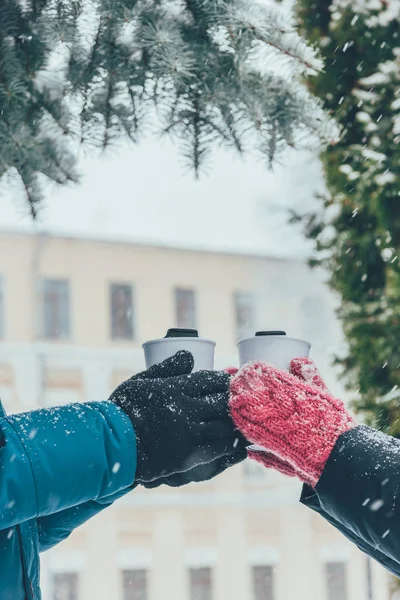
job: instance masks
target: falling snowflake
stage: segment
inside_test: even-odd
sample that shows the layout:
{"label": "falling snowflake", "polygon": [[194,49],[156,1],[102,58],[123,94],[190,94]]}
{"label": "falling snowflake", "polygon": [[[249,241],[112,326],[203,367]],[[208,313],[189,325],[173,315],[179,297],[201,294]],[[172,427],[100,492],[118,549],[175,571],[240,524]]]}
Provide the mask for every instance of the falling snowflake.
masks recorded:
{"label": "falling snowflake", "polygon": [[384,505],[384,501],[382,499],[378,499],[373,502],[372,503],[370,506],[370,510],[374,512],[378,511]]}

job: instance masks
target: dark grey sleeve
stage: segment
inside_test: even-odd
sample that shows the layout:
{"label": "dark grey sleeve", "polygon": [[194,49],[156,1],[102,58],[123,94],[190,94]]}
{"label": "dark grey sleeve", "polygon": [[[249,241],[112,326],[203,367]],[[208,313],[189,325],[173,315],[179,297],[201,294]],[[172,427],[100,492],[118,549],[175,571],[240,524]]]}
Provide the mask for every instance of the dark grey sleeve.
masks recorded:
{"label": "dark grey sleeve", "polygon": [[400,441],[387,435],[364,426],[360,426],[340,436],[315,490],[304,485],[301,502],[320,514],[367,554],[375,559],[397,576],[400,575]]}

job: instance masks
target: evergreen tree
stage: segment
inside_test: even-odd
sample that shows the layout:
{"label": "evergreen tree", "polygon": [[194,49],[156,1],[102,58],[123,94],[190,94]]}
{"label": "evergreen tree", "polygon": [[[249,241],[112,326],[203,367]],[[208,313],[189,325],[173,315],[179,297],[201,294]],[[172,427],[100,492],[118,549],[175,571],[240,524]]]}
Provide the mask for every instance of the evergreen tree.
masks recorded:
{"label": "evergreen tree", "polygon": [[341,141],[334,147],[329,147],[322,155],[328,191],[327,197],[321,199],[321,212],[305,215],[308,236],[315,240],[316,263],[324,265],[330,273],[331,286],[341,297],[340,315],[348,343],[348,355],[340,360],[350,388],[360,390],[354,403],[370,423],[399,437],[400,431],[400,200],[399,194],[400,154],[400,2],[395,0],[300,0],[298,16],[306,34],[320,49],[325,61],[325,70],[312,81],[313,91],[326,100],[327,107],[334,113],[342,127]]}
{"label": "evergreen tree", "polygon": [[270,162],[284,145],[299,146],[332,141],[336,130],[317,101],[301,83],[302,76],[320,70],[321,62],[298,34],[288,15],[277,6],[243,0],[2,0],[0,10],[0,177],[10,177],[22,188],[34,216],[45,178],[63,184],[77,179],[75,160],[78,145],[83,144],[104,149],[123,135],[135,141],[157,115],[158,129],[177,139],[189,164],[197,173],[216,143],[230,146],[241,152],[252,146]]}

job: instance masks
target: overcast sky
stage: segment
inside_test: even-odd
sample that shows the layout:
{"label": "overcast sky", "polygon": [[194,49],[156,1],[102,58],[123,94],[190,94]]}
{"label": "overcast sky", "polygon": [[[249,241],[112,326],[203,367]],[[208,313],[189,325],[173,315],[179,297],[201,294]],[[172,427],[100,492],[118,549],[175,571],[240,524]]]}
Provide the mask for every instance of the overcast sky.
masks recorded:
{"label": "overcast sky", "polygon": [[[139,242],[280,256],[297,256],[307,254],[308,248],[300,229],[287,224],[289,208],[301,209],[312,204],[315,191],[324,189],[319,162],[308,153],[290,152],[272,172],[262,163],[252,158],[244,160],[227,151],[217,151],[208,174],[196,180],[193,173],[184,171],[178,149],[170,141],[150,138],[134,146],[127,143],[99,158],[82,157],[81,166],[82,179],[79,185],[68,187],[51,187],[36,227],[48,232]],[[26,209],[16,197],[15,190],[0,186],[0,229],[32,230],[32,223]],[[283,0],[281,7],[289,12],[294,0]]]}
{"label": "overcast sky", "polygon": [[[318,161],[308,154],[293,152],[284,158],[282,166],[277,165],[272,172],[263,164],[253,159],[244,160],[230,152],[218,151],[208,173],[198,180],[183,168],[178,149],[166,140],[160,141],[153,138],[134,146],[124,145],[99,158],[83,158],[81,164],[82,184],[65,188],[55,187],[50,190],[41,214],[39,226],[44,231],[161,244],[284,256],[306,253],[307,248],[300,230],[286,224],[288,207],[303,207],[311,202],[315,190],[323,187]],[[32,223],[16,199],[14,189],[7,188],[0,196],[0,229],[32,229]]]}

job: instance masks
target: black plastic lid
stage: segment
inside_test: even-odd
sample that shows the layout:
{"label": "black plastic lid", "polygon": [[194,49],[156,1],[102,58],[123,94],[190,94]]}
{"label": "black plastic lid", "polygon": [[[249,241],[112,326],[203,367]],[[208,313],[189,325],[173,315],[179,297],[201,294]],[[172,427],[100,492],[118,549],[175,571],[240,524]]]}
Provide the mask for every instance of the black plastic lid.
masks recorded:
{"label": "black plastic lid", "polygon": [[166,338],[179,338],[194,337],[198,338],[199,336],[198,331],[195,329],[183,328],[169,328],[165,337]]}
{"label": "black plastic lid", "polygon": [[286,334],[286,332],[282,331],[259,331],[255,333],[255,336],[285,336]]}

